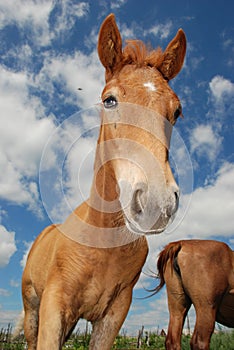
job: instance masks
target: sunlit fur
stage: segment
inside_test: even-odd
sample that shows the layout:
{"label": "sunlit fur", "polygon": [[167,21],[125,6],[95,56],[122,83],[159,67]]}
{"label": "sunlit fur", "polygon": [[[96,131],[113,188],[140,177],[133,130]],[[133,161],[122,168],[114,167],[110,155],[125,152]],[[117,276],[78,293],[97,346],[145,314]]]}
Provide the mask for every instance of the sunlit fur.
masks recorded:
{"label": "sunlit fur", "polygon": [[[148,252],[148,246],[145,236],[141,235],[132,239],[132,234],[126,227],[122,208],[118,200],[118,185],[115,171],[117,166],[114,161],[105,162],[99,169],[98,164],[107,151],[105,142],[112,138],[116,139],[118,133],[145,145],[157,155],[162,163],[168,182],[167,187],[174,181],[167,159],[168,150],[158,142],[154,143],[152,136],[148,135],[144,142],[140,133],[136,133],[134,128],[115,128],[115,125],[104,125],[102,120],[99,136],[94,167],[94,178],[90,193],[90,198],[78,207],[74,211],[62,225],[53,225],[45,229],[34,242],[28,257],[22,280],[22,291],[25,314],[24,325],[24,330],[29,350],[60,350],[80,318],[84,318],[92,323],[93,329],[89,348],[99,350],[109,350],[124,321],[130,306],[132,297],[132,290],[139,277]],[[106,70],[107,84],[102,97],[111,89],[124,90],[124,95],[119,94],[118,98],[122,99],[126,102],[138,102],[141,93],[138,89],[138,98],[132,85],[133,81],[144,90],[144,98],[140,101],[140,105],[154,108],[158,105],[167,111],[166,118],[174,124],[173,114],[179,100],[169,87],[167,82],[179,72],[183,64],[186,43],[184,34],[181,29],[163,54],[158,49],[157,54],[151,53],[147,54],[143,44],[137,45],[129,43],[138,52],[134,55],[131,47],[127,46],[122,57],[121,37],[115,22],[114,16],[110,14],[102,24],[99,36],[98,50],[100,59]],[[149,79],[156,79],[160,88],[156,91],[163,96],[160,103],[156,103],[159,95],[149,97],[147,89],[142,85],[145,83],[144,70]],[[117,228],[120,239],[126,239],[127,243],[116,246],[104,248],[107,236],[115,241],[117,237],[111,237],[110,233],[112,228]],[[109,213],[101,210],[103,200],[111,202],[116,199],[117,205],[117,210]],[[81,244],[78,238],[85,234],[90,243],[95,239],[95,244]],[[92,232],[81,232],[81,222],[85,228],[92,227]],[[95,196],[98,192],[100,199],[100,203],[95,202]],[[175,206],[175,199],[172,195],[172,200],[168,205]],[[73,218],[79,218],[76,224],[71,224]],[[69,234],[62,228],[69,227]],[[133,64],[136,55],[138,64]],[[100,209],[94,206],[100,204]],[[127,81],[131,81],[130,86]]]}
{"label": "sunlit fur", "polygon": [[152,50],[152,48],[146,46],[142,41],[138,40],[126,40],[126,45],[123,50],[123,64],[135,64],[139,67],[142,67],[147,66],[157,68],[162,64],[163,60],[163,52],[161,48],[158,48],[154,50]]}
{"label": "sunlit fur", "polygon": [[211,336],[214,330],[215,322],[216,321],[228,327],[234,327],[234,253],[225,243],[211,240],[184,240],[168,244],[160,254],[157,265],[160,281],[159,285],[155,291],[157,292],[166,284],[170,318],[166,342],[166,350],[181,350],[181,337],[184,321],[191,304],[194,305],[196,313],[196,322],[191,342],[191,349],[196,350],[208,350]]}

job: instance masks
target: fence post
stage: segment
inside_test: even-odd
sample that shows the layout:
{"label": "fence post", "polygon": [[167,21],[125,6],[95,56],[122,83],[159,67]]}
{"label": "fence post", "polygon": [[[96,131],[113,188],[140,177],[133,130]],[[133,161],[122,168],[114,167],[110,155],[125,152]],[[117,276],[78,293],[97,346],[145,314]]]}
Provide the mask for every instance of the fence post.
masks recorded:
{"label": "fence post", "polygon": [[141,348],[143,334],[144,328],[144,326],[142,326],[142,327],[139,331],[138,335],[137,348]]}

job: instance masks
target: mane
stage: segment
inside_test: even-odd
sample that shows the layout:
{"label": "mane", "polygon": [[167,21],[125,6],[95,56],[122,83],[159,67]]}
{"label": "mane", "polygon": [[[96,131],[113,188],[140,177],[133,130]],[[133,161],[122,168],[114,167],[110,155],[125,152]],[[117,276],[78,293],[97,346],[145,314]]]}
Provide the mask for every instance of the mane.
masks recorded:
{"label": "mane", "polygon": [[154,67],[156,68],[160,66],[163,61],[163,52],[161,48],[159,46],[158,48],[153,50],[148,46],[147,46],[140,40],[126,40],[126,45],[123,50],[123,59],[122,63],[125,64],[134,64],[138,66],[139,67],[147,66]]}

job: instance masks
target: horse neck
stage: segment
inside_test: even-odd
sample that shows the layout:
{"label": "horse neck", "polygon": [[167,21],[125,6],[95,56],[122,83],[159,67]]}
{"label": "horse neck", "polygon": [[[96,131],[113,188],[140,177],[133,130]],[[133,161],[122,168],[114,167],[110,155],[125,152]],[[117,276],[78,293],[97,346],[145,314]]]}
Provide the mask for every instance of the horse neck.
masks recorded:
{"label": "horse neck", "polygon": [[[101,163],[102,155],[99,151],[97,151],[94,166],[94,175],[90,193],[90,198],[84,202],[77,208],[74,211],[60,227],[60,229],[65,235],[81,244],[93,247],[104,248],[122,247],[130,243],[135,247],[142,244],[146,248],[142,250],[144,255],[148,248],[145,238],[129,231],[126,227],[123,214],[118,197],[117,188],[117,183],[112,162]],[[99,164],[105,164],[102,166]]]}
{"label": "horse neck", "polygon": [[[118,225],[124,225],[123,214],[118,197],[117,189],[118,187],[113,166],[111,161],[104,164],[100,166],[102,157],[102,155],[96,152],[96,156],[94,166],[94,175],[92,184],[90,192],[90,196],[88,202],[88,210],[89,220],[93,220],[94,216],[100,227],[112,227]],[[101,152],[104,152],[103,148]]]}

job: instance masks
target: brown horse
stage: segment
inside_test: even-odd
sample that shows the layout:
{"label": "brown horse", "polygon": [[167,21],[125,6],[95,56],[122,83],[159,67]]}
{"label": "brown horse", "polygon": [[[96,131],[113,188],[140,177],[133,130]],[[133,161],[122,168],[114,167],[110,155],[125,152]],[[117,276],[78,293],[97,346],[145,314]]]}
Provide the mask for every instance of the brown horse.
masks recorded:
{"label": "brown horse", "polygon": [[160,283],[155,290],[157,292],[166,284],[168,303],[170,318],[166,343],[166,350],[181,350],[181,335],[185,318],[190,307],[193,303],[196,313],[196,324],[190,344],[192,350],[205,350],[209,349],[210,339],[213,332],[216,321],[228,327],[234,327],[234,252],[225,243],[211,240],[184,240],[168,244],[160,254],[157,265]]}
{"label": "brown horse", "polygon": [[173,177],[168,160],[168,151],[170,132],[168,125],[173,125],[181,112],[181,106],[178,98],[168,85],[168,81],[176,76],[183,64],[186,42],[184,33],[181,29],[169,44],[164,52],[160,50],[149,51],[141,41],[129,41],[123,51],[120,33],[112,13],[104,21],[99,33],[98,50],[100,60],[106,70],[106,85],[102,94],[101,122],[94,167],[94,176],[89,199],[81,204],[62,225],[53,225],[45,229],[34,242],[28,257],[22,280],[22,291],[25,315],[24,322],[24,330],[29,350],[59,350],[81,317],[92,322],[93,329],[89,349],[105,350],[110,349],[130,307],[133,288],[139,277],[147,255],[148,247],[144,234],[162,232],[178,207],[178,188]]}

